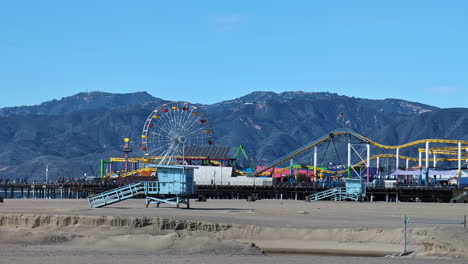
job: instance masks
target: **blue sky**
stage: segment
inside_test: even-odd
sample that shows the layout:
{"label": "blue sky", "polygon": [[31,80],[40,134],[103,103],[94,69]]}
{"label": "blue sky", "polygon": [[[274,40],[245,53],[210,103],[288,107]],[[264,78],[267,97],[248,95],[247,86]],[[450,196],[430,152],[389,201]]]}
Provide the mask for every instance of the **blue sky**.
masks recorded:
{"label": "blue sky", "polygon": [[235,98],[257,90],[281,92],[294,90],[313,91],[327,91],[351,96],[380,99],[385,98],[399,98],[444,107],[468,107],[468,1],[374,1],[266,1],[202,1],[159,1],[77,0],[37,1],[5,0],[0,2],[0,107],[34,104],[84,91],[130,92],[146,91],[155,96],[170,100],[184,100],[196,103],[211,103]]}

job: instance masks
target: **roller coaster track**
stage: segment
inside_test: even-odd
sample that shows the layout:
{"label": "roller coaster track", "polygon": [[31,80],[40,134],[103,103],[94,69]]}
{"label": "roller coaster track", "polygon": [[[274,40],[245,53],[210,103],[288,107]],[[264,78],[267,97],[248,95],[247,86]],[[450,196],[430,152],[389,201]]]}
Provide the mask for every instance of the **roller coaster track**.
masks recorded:
{"label": "roller coaster track", "polygon": [[274,171],[264,171],[261,173],[257,174],[257,176],[265,176],[269,175],[273,173],[273,174],[277,174],[282,172],[290,170],[289,166],[284,168],[280,168],[276,169],[275,167]]}
{"label": "roller coaster track", "polygon": [[[458,146],[454,146],[456,147],[433,147],[429,149],[429,152],[433,154],[453,155],[457,155],[458,153]],[[463,146],[462,149],[463,152],[468,152],[468,146]],[[418,151],[423,153],[427,152],[425,148],[419,148]],[[462,155],[464,158],[462,159],[468,158],[468,154],[462,154]]]}
{"label": "roller coaster track", "polygon": [[153,172],[157,171],[157,168],[153,168],[149,167],[147,168],[143,168],[126,172],[119,175],[119,177],[123,178],[126,177],[130,176],[143,172]]}
{"label": "roller coaster track", "polygon": [[104,175],[104,178],[108,178],[116,173],[114,172],[112,172],[112,171]]}
{"label": "roller coaster track", "polygon": [[[385,149],[398,149],[410,147],[415,145],[422,144],[427,142],[434,143],[457,144],[460,142],[464,145],[468,145],[468,141],[457,140],[437,139],[423,139],[399,145],[394,146],[381,144],[374,141],[361,135],[350,129],[338,129],[340,130],[335,130],[330,133],[311,142],[299,148],[272,162],[262,169],[256,172],[255,174],[258,175],[266,171],[271,168],[279,165],[321,144],[330,140],[336,136],[343,135],[349,135],[359,139],[366,143],[370,144],[377,147]],[[412,160],[417,160],[416,158],[406,157],[404,158]],[[456,159],[443,159],[446,160],[458,160]],[[332,173],[341,173],[339,172],[333,172],[329,171]],[[390,154],[383,154],[386,155],[392,155]],[[373,157],[377,158],[376,156]]]}
{"label": "roller coaster track", "polygon": [[213,165],[217,166],[221,166],[223,165],[219,162],[215,160],[210,160],[209,162]]}

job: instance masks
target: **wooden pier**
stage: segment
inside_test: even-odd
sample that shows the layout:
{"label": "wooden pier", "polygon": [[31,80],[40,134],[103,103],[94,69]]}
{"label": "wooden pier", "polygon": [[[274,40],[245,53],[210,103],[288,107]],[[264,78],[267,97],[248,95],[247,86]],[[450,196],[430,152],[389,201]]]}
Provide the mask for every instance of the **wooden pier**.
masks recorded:
{"label": "wooden pier", "polygon": [[[202,195],[208,198],[221,199],[246,199],[252,195],[260,199],[282,199],[305,200],[306,197],[314,193],[326,190],[331,188],[309,185],[283,185],[261,186],[243,186],[221,185],[197,185],[197,194]],[[366,200],[371,201],[390,201],[419,202],[449,202],[456,190],[452,188],[434,187],[417,187],[403,186],[401,187],[393,187],[389,188],[381,187],[367,187],[366,196]]]}
{"label": "wooden pier", "polygon": [[[218,199],[246,199],[250,196],[254,196],[260,199],[281,199],[304,200],[313,193],[323,191],[330,188],[317,186],[313,184],[277,184],[279,185],[261,186],[210,185],[196,185],[196,197],[202,195],[207,198]],[[56,184],[0,184],[0,197],[7,199],[80,199],[125,185],[126,183],[78,183]],[[374,187],[368,185],[366,195],[366,200],[371,201],[390,201],[417,202],[449,202],[452,197],[460,192],[453,188],[440,187],[400,186],[388,188],[382,186]]]}
{"label": "wooden pier", "polygon": [[90,194],[97,193],[114,188],[117,186],[107,184],[103,185],[99,184],[0,184],[0,197],[7,199],[74,199],[87,198]]}

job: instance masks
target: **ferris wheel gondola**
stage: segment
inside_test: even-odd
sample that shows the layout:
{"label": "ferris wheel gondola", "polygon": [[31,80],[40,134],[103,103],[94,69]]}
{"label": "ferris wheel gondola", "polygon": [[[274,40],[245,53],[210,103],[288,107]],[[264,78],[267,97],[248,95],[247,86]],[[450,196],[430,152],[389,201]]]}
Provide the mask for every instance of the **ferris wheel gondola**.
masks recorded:
{"label": "ferris wheel gondola", "polygon": [[152,111],[146,120],[142,132],[142,149],[148,155],[152,157],[156,157],[160,159],[159,164],[164,164],[168,165],[177,163],[175,156],[184,156],[184,149],[190,146],[208,146],[214,144],[214,139],[213,130],[208,118],[198,106],[185,102],[172,102],[161,105]]}

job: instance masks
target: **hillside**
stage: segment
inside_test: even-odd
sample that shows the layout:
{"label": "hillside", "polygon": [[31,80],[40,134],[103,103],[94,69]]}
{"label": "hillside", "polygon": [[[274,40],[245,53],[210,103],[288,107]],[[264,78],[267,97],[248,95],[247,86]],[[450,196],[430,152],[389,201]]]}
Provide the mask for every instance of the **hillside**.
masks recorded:
{"label": "hillside", "polygon": [[[466,138],[468,109],[439,109],[432,106],[396,99],[374,100],[350,97],[329,93],[286,92],[280,94],[269,92],[255,92],[242,97],[210,105],[201,105],[213,124],[216,144],[227,146],[245,145],[252,157],[259,162],[269,161],[298,147],[338,127],[344,126],[344,122],[349,121],[347,126],[362,134],[387,144],[394,144],[415,139],[432,137],[447,138]],[[134,143],[134,155],[142,155],[139,151],[141,129],[149,112],[165,101],[143,92],[128,94],[97,93],[82,93],[61,99],[43,103],[37,106],[24,106],[0,109],[0,139],[4,144],[0,156],[0,178],[20,178],[43,179],[45,164],[49,163],[49,173],[51,177],[72,177],[97,174],[99,158],[107,159],[111,156],[119,156],[123,137],[131,137]],[[343,112],[344,119],[336,119]]]}
{"label": "hillside", "polygon": [[448,108],[429,112],[418,115],[413,118],[394,122],[385,128],[378,136],[379,140],[386,142],[402,143],[427,138],[442,138],[453,139],[468,140],[468,108]]}
{"label": "hillside", "polygon": [[0,116],[5,115],[60,115],[68,113],[92,109],[107,108],[140,104],[151,102],[158,103],[162,102],[163,100],[152,96],[145,92],[138,92],[127,94],[114,94],[102,92],[93,92],[87,93],[83,92],[72,96],[64,97],[59,100],[54,100],[46,102],[33,106],[23,106],[0,108]]}

